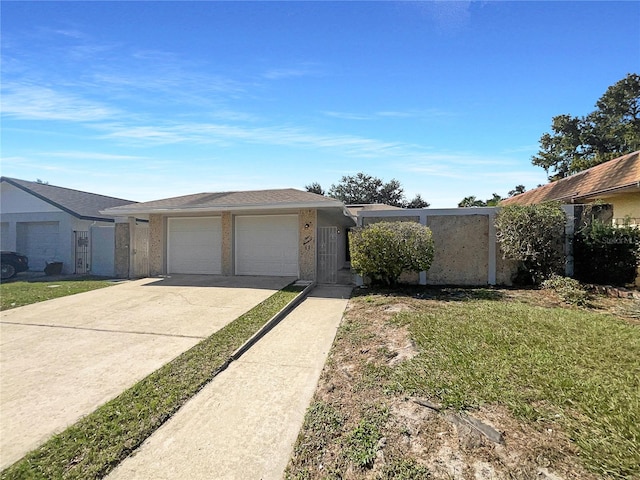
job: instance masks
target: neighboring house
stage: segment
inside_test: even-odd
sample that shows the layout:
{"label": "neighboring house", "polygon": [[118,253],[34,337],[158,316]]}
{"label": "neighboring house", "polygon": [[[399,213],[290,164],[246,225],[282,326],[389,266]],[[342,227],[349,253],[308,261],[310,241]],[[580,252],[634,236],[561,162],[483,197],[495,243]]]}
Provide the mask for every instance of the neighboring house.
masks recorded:
{"label": "neighboring house", "polygon": [[592,167],[578,173],[502,201],[501,206],[518,204],[523,205],[536,204],[548,201],[558,201],[563,204],[585,204],[599,201],[613,206],[613,218],[615,223],[623,223],[627,217],[631,219],[632,224],[640,225],[640,150]]}
{"label": "neighboring house", "polygon": [[[356,224],[355,219],[340,201],[323,196],[293,189],[203,193],[105,209],[101,213],[116,218],[116,275],[122,277],[150,275],[194,274],[250,275],[287,276],[324,283],[336,283],[339,271],[346,266],[346,229]],[[140,225],[136,219],[148,219],[148,258],[140,263],[135,245]]]}
{"label": "neighboring house", "polygon": [[48,262],[63,262],[63,274],[81,273],[92,273],[98,275],[114,275],[114,219],[99,212],[104,209],[133,203],[131,201],[40,183],[5,177],[0,177],[0,245],[2,250],[17,251],[28,256],[30,269],[36,271],[42,271]]}

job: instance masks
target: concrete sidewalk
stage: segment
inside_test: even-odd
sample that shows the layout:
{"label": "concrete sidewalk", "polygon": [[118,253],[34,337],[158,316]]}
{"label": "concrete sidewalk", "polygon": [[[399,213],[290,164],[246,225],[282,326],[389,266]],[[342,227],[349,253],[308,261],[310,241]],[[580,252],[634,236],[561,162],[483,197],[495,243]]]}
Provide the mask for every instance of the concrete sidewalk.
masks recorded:
{"label": "concrete sidewalk", "polygon": [[292,449],[350,295],[351,287],[331,286],[320,286],[279,324],[238,360],[218,376],[106,478],[113,479],[173,479],[178,478],[201,479],[281,479],[291,454]]}

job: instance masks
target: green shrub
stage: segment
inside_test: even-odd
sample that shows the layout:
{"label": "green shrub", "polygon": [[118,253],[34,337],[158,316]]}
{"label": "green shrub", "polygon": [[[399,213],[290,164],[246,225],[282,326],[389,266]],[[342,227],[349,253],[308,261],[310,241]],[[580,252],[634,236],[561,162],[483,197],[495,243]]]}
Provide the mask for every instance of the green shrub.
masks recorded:
{"label": "green shrub", "polygon": [[586,306],[588,301],[589,294],[583,287],[578,280],[571,278],[557,275],[553,275],[542,283],[542,288],[554,291],[565,303],[582,306]]}
{"label": "green shrub", "polygon": [[351,261],[351,265],[355,272],[363,276],[367,276],[374,282],[379,282],[389,285],[395,285],[403,272],[408,271],[420,272],[428,270],[431,265],[434,254],[434,246],[431,231],[428,227],[414,222],[379,222],[363,228],[354,229],[349,233]]}
{"label": "green shrub", "polygon": [[640,229],[629,226],[614,226],[595,219],[591,224],[586,226],[575,236],[574,247],[575,277],[584,282],[591,283],[621,286],[634,281],[640,256]]}
{"label": "green shrub", "polygon": [[495,224],[497,239],[501,246],[504,258],[520,262],[520,269],[526,275],[528,282],[521,279],[521,283],[531,282],[538,284],[553,274],[561,274],[564,269],[563,239],[566,217],[558,202],[549,202],[537,205],[510,205],[502,208],[497,215]]}

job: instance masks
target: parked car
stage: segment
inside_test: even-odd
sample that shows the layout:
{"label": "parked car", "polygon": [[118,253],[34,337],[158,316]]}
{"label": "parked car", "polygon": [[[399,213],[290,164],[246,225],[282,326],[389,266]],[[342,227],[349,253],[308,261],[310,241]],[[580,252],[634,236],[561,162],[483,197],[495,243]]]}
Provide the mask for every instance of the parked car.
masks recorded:
{"label": "parked car", "polygon": [[18,273],[28,270],[28,257],[15,252],[5,251],[1,252],[1,280],[9,279],[13,277]]}

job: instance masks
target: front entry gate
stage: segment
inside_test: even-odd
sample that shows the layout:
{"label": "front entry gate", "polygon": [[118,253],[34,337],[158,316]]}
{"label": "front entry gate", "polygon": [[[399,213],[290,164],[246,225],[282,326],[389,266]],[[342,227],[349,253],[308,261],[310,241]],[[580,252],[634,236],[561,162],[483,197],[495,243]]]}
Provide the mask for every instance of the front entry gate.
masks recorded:
{"label": "front entry gate", "polygon": [[90,269],[90,259],[89,236],[89,231],[74,231],[75,243],[75,263],[74,274],[87,274]]}
{"label": "front entry gate", "polygon": [[318,227],[318,283],[331,284],[337,283],[337,236],[337,227]]}

